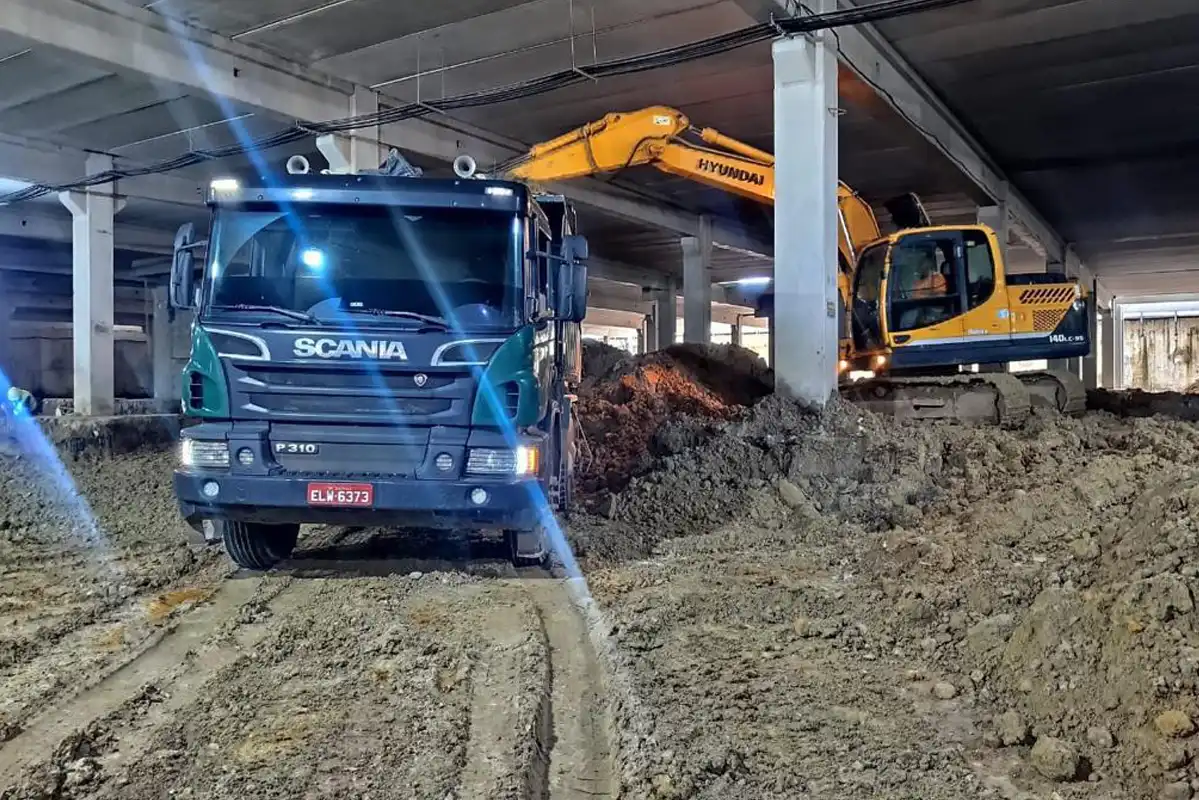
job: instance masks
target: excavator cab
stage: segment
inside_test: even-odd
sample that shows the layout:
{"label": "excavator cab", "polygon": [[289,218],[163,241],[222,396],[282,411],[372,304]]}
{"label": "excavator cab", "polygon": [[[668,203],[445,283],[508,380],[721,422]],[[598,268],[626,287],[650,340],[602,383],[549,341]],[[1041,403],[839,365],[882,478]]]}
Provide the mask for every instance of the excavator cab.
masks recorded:
{"label": "excavator cab", "polygon": [[877,371],[882,355],[890,371],[919,370],[925,373],[932,367],[955,370],[962,365],[1024,359],[1013,355],[1013,322],[998,243],[991,231],[983,226],[911,228],[892,235],[863,250],[854,279],[852,331],[855,368]]}
{"label": "excavator cab", "polygon": [[998,239],[989,227],[931,227],[903,230],[866,247],[859,257],[851,292],[851,350],[848,372],[872,372],[876,378],[853,386],[851,399],[883,412],[926,418],[988,419],[1002,421],[1016,409],[1042,405],[1070,414],[1080,411],[1085,400],[1082,383],[1072,374],[1048,371],[1015,375],[985,375],[973,372],[974,365],[1084,357],[1090,349],[1087,299],[1078,283],[1063,276],[1006,276]]}

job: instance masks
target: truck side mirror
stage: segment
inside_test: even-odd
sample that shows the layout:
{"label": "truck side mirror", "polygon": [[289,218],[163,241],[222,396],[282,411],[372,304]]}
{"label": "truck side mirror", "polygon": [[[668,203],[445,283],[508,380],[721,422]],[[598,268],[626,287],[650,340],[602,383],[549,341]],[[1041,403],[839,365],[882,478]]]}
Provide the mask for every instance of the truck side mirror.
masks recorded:
{"label": "truck side mirror", "polygon": [[196,244],[195,237],[195,227],[193,223],[184,223],[178,230],[175,237],[169,288],[169,299],[171,307],[178,309],[189,309],[195,307],[195,289],[194,282],[195,259],[194,248]]}
{"label": "truck side mirror", "polygon": [[588,295],[587,274],[586,266],[576,261],[566,261],[558,264],[555,298],[555,316],[560,320],[577,323],[582,322],[586,315]]}

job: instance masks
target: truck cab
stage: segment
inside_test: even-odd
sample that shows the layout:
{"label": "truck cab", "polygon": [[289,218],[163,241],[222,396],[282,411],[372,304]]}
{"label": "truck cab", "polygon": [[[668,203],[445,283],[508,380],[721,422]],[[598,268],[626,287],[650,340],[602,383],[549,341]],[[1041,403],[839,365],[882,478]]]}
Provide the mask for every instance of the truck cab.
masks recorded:
{"label": "truck cab", "polygon": [[170,294],[173,307],[195,309],[190,358],[182,374],[183,413],[198,423],[184,429],[174,484],[182,514],[195,529],[224,540],[231,558],[245,568],[264,569],[291,555],[302,523],[502,530],[516,562],[544,563],[549,555],[553,514],[569,506],[573,447],[572,392],[579,373],[580,324],[586,311],[586,241],[573,233],[573,215],[562,197],[536,197],[517,182],[368,175],[289,174],[247,184],[231,179],[215,181],[210,189],[211,227],[207,241],[198,241],[192,225],[177,234]]}

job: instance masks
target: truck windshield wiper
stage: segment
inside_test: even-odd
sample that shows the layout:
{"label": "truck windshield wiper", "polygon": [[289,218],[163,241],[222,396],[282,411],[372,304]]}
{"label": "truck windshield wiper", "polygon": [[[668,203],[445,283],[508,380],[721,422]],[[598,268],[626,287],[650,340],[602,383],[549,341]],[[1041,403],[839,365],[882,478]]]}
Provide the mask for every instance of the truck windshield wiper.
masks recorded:
{"label": "truck windshield wiper", "polygon": [[348,313],[364,314],[414,320],[422,323],[427,326],[442,330],[449,330],[450,326],[443,318],[413,312],[378,308],[365,308],[354,307],[341,309]]}
{"label": "truck windshield wiper", "polygon": [[318,320],[311,315],[304,312],[273,305],[241,304],[229,304],[227,305],[216,305],[209,307],[214,310],[226,310],[260,312],[269,312],[274,313],[311,324],[317,324]]}

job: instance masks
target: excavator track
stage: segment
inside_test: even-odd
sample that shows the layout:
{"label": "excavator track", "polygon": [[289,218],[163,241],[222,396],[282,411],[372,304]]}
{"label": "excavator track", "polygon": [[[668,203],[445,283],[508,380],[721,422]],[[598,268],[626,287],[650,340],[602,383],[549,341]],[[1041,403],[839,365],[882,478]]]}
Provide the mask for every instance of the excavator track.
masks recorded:
{"label": "excavator track", "polygon": [[1015,375],[1029,391],[1032,407],[1053,409],[1064,415],[1073,416],[1080,416],[1086,411],[1087,397],[1085,385],[1082,380],[1072,373],[1059,370],[1046,370]]}
{"label": "excavator track", "polygon": [[843,398],[872,411],[902,419],[941,419],[993,424],[1005,427],[1018,427],[1028,418],[1032,407],[1031,393],[1024,383],[1014,375],[999,373],[964,373],[959,375],[940,377],[880,377],[843,385],[840,390]]}

